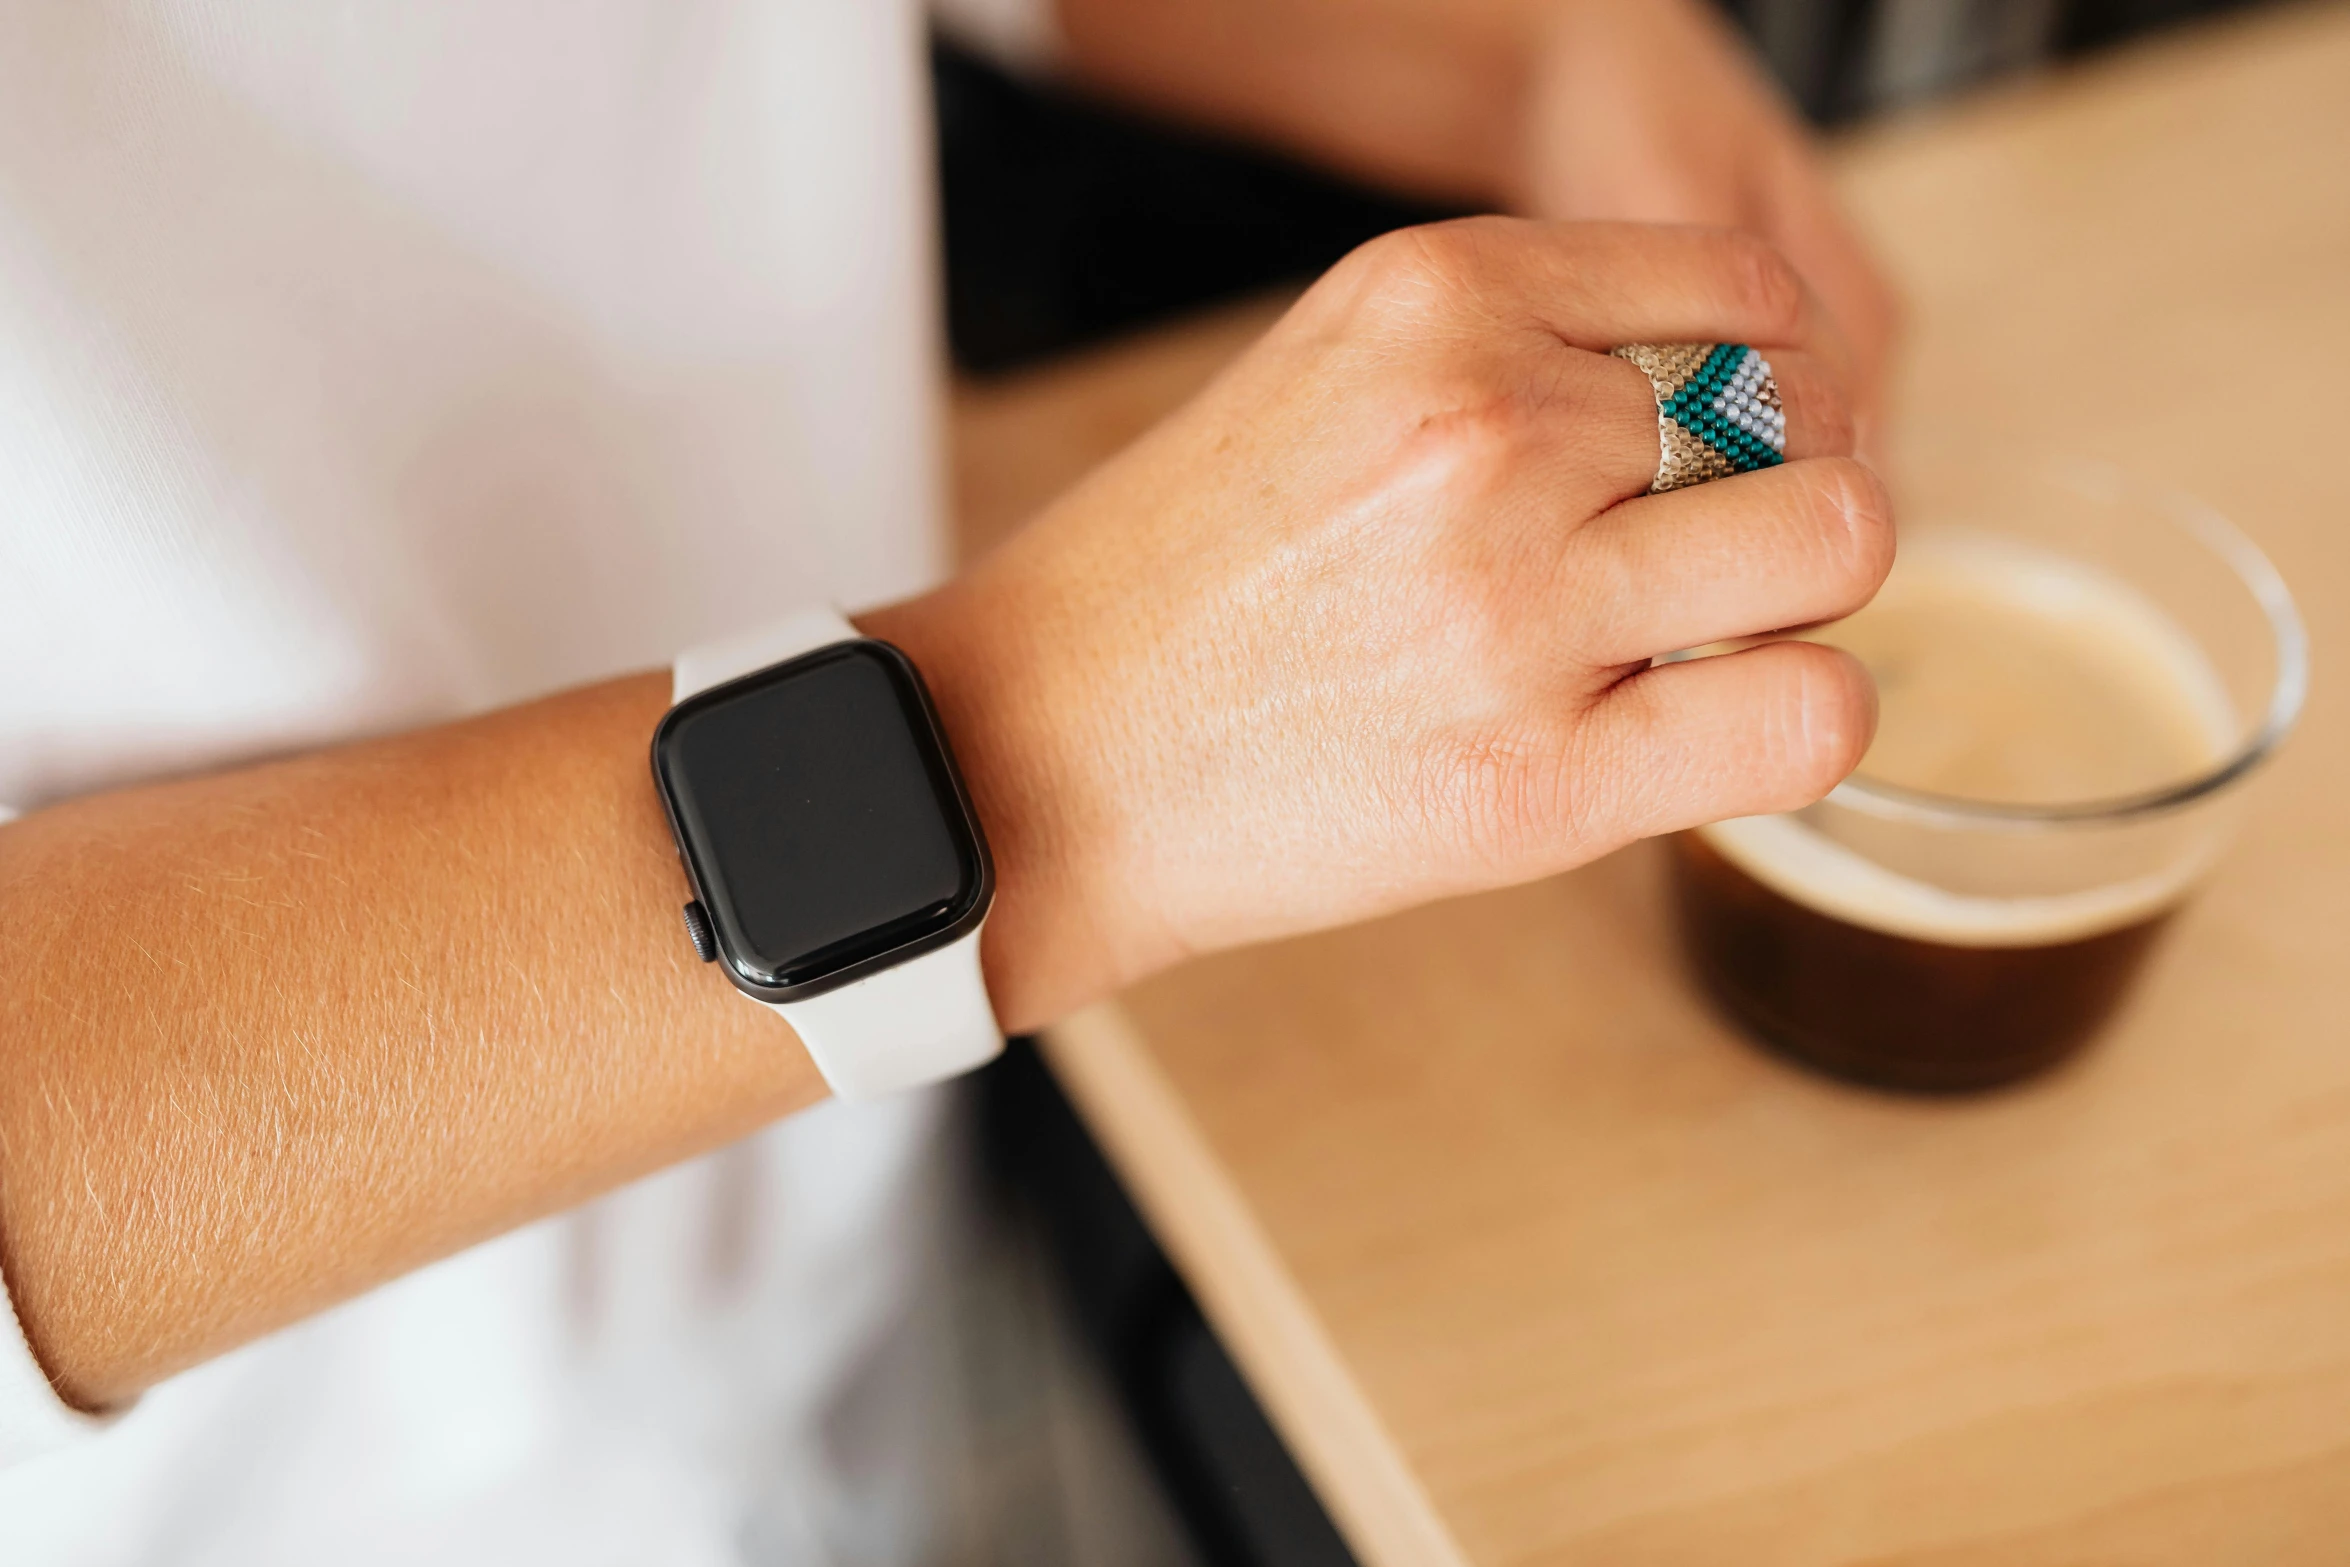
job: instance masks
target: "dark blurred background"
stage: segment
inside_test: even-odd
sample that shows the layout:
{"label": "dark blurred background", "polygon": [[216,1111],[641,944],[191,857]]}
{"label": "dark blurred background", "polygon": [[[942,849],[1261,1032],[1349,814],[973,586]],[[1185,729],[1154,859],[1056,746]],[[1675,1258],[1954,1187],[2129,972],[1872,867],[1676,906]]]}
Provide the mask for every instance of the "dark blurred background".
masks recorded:
{"label": "dark blurred background", "polygon": [[[1362,240],[1390,228],[1442,216],[1248,148],[1104,107],[1054,84],[1022,81],[948,40],[934,45],[952,355],[966,374],[993,374],[1277,280],[1310,277]],[[2066,59],[2189,17],[2243,6],[2249,0],[1723,0],[1799,105],[1819,124],[1836,124],[2047,61]]]}

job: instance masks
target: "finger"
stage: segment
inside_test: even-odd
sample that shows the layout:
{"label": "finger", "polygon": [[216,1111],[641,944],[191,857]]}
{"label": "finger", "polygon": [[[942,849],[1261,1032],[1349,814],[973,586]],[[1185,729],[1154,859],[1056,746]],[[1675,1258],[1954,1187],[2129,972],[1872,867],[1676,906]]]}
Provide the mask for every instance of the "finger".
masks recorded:
{"label": "finger", "polygon": [[1765,349],[1804,349],[1844,375],[1848,348],[1794,266],[1764,239],[1731,229],[1604,223],[1561,223],[1486,216],[1396,231],[1357,250],[1330,275],[1327,308],[1368,310],[1410,330],[1435,326],[1482,335],[1516,324],[1530,325],[1573,347],[1601,353],[1631,342],[1741,342]]}
{"label": "finger", "polygon": [[1585,716],[1582,777],[1599,781],[1605,795],[1585,804],[1589,836],[1618,843],[1732,817],[1797,809],[1820,798],[1857,766],[1875,730],[1875,690],[1860,663],[1839,649],[1791,641],[1646,669],[1615,685]]}
{"label": "finger", "polygon": [[1621,503],[1574,532],[1562,545],[1561,590],[1575,652],[1601,667],[1632,663],[1674,651],[1841,617],[1872,598],[1894,561],[1894,532],[1889,501],[1874,474],[1850,458],[1818,458]]}
{"label": "finger", "polygon": [[1791,152],[1780,160],[1780,172],[1769,195],[1765,231],[1806,279],[1850,347],[1851,390],[1862,417],[1874,417],[1879,410],[1891,351],[1899,330],[1901,312],[1899,298],[1878,262],[1841,212],[1817,167],[1799,153]]}
{"label": "finger", "polygon": [[1740,230],[1716,227],[1604,224],[1540,224],[1525,238],[1530,312],[1547,330],[1573,346],[1605,351],[1629,342],[1738,342],[1764,349],[1802,349],[1844,376],[1851,370],[1849,345],[1798,267],[1766,240]]}

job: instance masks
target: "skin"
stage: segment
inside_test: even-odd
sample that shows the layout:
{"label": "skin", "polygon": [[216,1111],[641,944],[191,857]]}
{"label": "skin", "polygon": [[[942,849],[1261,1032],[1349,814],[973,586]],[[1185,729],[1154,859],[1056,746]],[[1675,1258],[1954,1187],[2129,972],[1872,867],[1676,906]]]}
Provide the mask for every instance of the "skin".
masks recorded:
{"label": "skin", "polygon": [[[1221,380],[962,579],[861,619],[925,668],[999,863],[983,966],[1002,1023],[1028,1029],[1192,954],[1565,869],[1645,833],[1812,800],[1857,762],[1874,722],[1867,678],[1836,651],[1797,643],[1652,669],[1651,654],[1848,612],[1872,595],[1893,553],[1886,502],[1852,445],[1835,336],[1792,268],[1760,241],[1726,232],[1483,220],[1390,236],[1342,263]],[[0,1258],[33,1348],[67,1397],[92,1408],[443,1254],[740,1135],[822,1094],[789,1029],[693,960],[676,913],[687,891],[649,780],[647,744],[668,694],[654,672],[414,734],[64,803],[1,828]],[[1609,343],[1741,339],[1767,348],[1789,397],[1790,464],[1662,497],[1641,494],[1657,460],[1650,388]]]}
{"label": "skin", "polygon": [[1109,91],[1184,117],[1272,142],[1367,178],[1439,198],[1551,218],[1686,223],[1743,228],[1769,239],[1807,279],[1845,343],[1853,391],[1864,426],[1873,420],[1899,316],[1896,298],[1866,246],[1839,212],[1819,157],[1790,108],[1709,0],[1058,0],[1072,70]]}

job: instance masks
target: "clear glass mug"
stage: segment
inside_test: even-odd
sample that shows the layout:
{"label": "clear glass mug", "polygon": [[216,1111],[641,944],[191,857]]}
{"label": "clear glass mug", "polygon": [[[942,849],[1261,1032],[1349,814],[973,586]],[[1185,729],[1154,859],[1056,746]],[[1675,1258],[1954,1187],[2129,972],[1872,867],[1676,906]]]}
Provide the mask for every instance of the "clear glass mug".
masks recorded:
{"label": "clear glass mug", "polygon": [[2262,552],[2207,505],[2130,483],[2109,469],[2077,463],[1964,469],[1932,487],[1930,504],[1904,504],[1900,560],[1876,604],[1851,620],[1803,635],[1852,649],[1878,678],[1882,716],[1878,740],[1855,774],[1809,810],[1712,824],[1677,837],[1672,847],[1673,909],[1694,973],[1717,1004],[1764,1044],[1815,1069],[1873,1086],[1927,1092],[1991,1088],[2048,1069],[2079,1051],[2121,1003],[2165,924],[2225,848],[2242,804],[2244,782],[2286,737],[2301,707],[2309,672],[2305,632],[2289,593]]}

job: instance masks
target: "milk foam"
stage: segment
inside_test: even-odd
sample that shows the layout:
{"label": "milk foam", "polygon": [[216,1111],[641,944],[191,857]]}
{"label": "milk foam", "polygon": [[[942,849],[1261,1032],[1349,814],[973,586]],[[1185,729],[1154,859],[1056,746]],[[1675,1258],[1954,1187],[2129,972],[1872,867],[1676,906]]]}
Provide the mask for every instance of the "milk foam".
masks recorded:
{"label": "milk foam", "polygon": [[[2235,720],[2224,686],[2197,644],[2146,596],[2085,564],[2008,540],[1952,530],[1904,542],[1902,562],[1874,605],[1814,638],[1855,652],[1879,677],[1882,719],[1860,776],[1940,793],[2012,803],[2060,803],[2180,782],[2223,760],[2235,738]],[[1756,881],[1799,903],[1868,929],[1961,946],[2041,945],[2090,936],[2150,917],[2177,901],[2210,863],[2218,834],[2175,828],[2133,873],[2086,890],[1995,896],[1959,891],[1889,869],[1792,815],[1724,821],[1699,830],[1708,844]]]}
{"label": "milk foam", "polygon": [[1875,603],[1814,636],[1858,655],[1877,680],[1881,712],[1879,731],[1859,770],[1864,778],[1963,798],[2013,804],[2067,803],[2140,793],[2196,776],[2225,756],[2235,727],[2224,688],[2196,643],[2142,593],[2082,563],[1996,536],[1946,530],[1912,541]]}
{"label": "milk foam", "polygon": [[1698,829],[1707,844],[1753,879],[1790,900],[1858,926],[1900,936],[1962,947],[2040,946],[2090,937],[2147,919],[2178,902],[2211,862],[2212,848],[2181,856],[2157,873],[2078,893],[1999,898],[1959,893],[1886,869],[1786,815],[1727,820]]}

